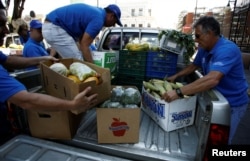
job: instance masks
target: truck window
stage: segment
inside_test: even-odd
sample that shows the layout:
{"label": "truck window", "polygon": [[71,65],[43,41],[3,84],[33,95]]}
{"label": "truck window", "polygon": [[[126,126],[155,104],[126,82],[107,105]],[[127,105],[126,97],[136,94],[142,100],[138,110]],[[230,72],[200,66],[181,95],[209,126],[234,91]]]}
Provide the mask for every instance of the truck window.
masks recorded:
{"label": "truck window", "polygon": [[12,38],[11,36],[7,37],[6,38],[6,43],[5,44],[6,48],[10,46],[9,45],[13,43]]}
{"label": "truck window", "polygon": [[122,47],[123,49],[128,42],[137,43],[133,41],[137,41],[139,40],[138,37],[139,39],[138,33],[124,33],[123,37],[123,41],[121,41],[121,33],[119,32],[115,33],[109,33],[109,34],[104,41],[102,48],[106,50],[120,50],[121,43],[122,43]]}
{"label": "truck window", "polygon": [[142,33],[141,38],[142,36],[141,40],[142,44],[143,42],[148,43],[151,45],[158,45],[159,43],[158,38],[158,34],[154,33]]}
{"label": "truck window", "polygon": [[18,45],[20,45],[21,44],[19,36],[14,36],[14,43]]}
{"label": "truck window", "polygon": [[158,34],[156,33],[142,33],[141,36],[141,40],[139,37],[139,32],[124,32],[123,35],[123,39],[121,42],[121,33],[119,32],[112,32],[114,33],[109,33],[104,41],[102,48],[105,50],[120,50],[121,44],[122,42],[122,49],[125,48],[126,44],[129,43],[149,43],[153,45],[158,45]]}

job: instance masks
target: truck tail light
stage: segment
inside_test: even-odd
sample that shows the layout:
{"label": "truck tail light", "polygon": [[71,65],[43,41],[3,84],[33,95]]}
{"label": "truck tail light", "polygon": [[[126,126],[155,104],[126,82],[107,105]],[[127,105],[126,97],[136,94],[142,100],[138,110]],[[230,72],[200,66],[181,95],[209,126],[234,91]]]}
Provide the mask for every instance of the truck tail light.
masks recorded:
{"label": "truck tail light", "polygon": [[216,124],[211,124],[210,127],[209,135],[208,137],[207,144],[204,156],[203,161],[209,161],[208,159],[210,154],[210,150],[213,146],[220,145],[226,145],[228,144],[229,132],[229,126],[222,125]]}

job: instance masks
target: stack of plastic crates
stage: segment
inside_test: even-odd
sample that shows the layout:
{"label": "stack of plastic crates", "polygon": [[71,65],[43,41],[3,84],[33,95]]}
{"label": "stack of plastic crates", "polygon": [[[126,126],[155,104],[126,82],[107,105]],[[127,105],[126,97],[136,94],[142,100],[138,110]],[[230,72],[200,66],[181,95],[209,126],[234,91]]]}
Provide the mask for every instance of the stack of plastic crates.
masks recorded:
{"label": "stack of plastic crates", "polygon": [[143,79],[144,81],[145,79],[146,64],[147,58],[147,51],[136,51],[120,50],[119,55],[118,77],[116,84],[119,85],[127,85],[136,86],[141,91]]}
{"label": "stack of plastic crates", "polygon": [[170,76],[175,74],[177,69],[177,65],[178,55],[172,52],[168,51],[161,51],[159,52],[148,52],[147,58],[146,71],[146,79],[157,78],[162,79],[166,76]]}

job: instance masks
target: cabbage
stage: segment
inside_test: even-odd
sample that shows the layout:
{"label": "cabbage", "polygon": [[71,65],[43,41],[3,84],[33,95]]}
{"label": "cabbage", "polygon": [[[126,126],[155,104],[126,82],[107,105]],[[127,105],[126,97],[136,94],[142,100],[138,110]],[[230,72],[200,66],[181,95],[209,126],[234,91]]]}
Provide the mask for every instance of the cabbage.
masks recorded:
{"label": "cabbage", "polygon": [[111,101],[114,102],[121,102],[122,99],[124,94],[124,88],[121,86],[116,86],[116,87],[112,89],[111,96]]}
{"label": "cabbage", "polygon": [[69,71],[65,65],[61,63],[55,63],[51,65],[50,68],[51,69],[56,72],[62,75],[67,76],[69,73]]}
{"label": "cabbage", "polygon": [[141,97],[140,93],[137,89],[129,87],[130,88],[128,88],[124,90],[124,94],[122,99],[122,103],[125,104],[139,104],[141,101]]}
{"label": "cabbage", "polygon": [[78,77],[80,81],[84,81],[87,78],[91,76],[96,76],[96,71],[95,71],[86,65],[82,63],[78,62],[75,62],[71,64],[69,68],[69,69],[71,73],[72,74]]}
{"label": "cabbage", "polygon": [[138,105],[134,104],[127,104],[126,103],[125,108],[138,108]]}

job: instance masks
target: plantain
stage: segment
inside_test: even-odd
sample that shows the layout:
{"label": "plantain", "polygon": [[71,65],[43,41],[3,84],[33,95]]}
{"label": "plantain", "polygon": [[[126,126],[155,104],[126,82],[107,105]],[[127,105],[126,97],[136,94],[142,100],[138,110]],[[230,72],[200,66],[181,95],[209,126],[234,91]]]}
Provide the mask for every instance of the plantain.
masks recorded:
{"label": "plantain", "polygon": [[154,82],[154,86],[158,89],[159,89],[159,93],[161,97],[166,91],[164,87],[163,88],[163,84],[155,83]]}
{"label": "plantain", "polygon": [[178,82],[174,83],[179,87],[177,88],[180,88],[184,86],[182,83]]}
{"label": "plantain", "polygon": [[171,85],[173,89],[175,89],[179,88],[178,85],[177,85],[174,83],[170,82]]}
{"label": "plantain", "polygon": [[159,79],[150,79],[149,82],[153,84],[155,84],[155,83],[163,85],[164,81]]}
{"label": "plantain", "polygon": [[161,96],[156,92],[155,91],[151,91],[151,94],[156,98],[161,98]]}
{"label": "plantain", "polygon": [[165,91],[169,91],[173,90],[172,86],[171,85],[168,81],[164,81],[163,87],[167,90]]}
{"label": "plantain", "polygon": [[149,89],[153,91],[159,92],[159,89],[153,85],[153,84],[149,82],[143,81],[143,86],[147,89]]}

